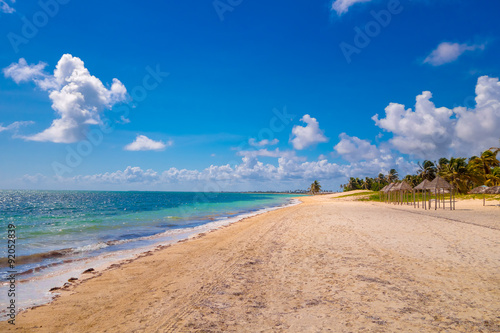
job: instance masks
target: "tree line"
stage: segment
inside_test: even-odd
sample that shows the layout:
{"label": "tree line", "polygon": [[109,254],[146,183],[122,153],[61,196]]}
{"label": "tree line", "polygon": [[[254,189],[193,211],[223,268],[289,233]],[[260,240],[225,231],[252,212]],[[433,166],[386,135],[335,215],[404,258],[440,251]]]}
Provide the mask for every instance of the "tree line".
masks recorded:
{"label": "tree line", "polygon": [[[419,167],[416,174],[406,176],[402,179],[414,188],[425,179],[432,181],[438,175],[450,183],[460,193],[466,193],[475,187],[483,185],[490,186],[500,186],[500,163],[496,155],[500,152],[500,148],[493,147],[483,152],[478,156],[473,156],[469,158],[460,157],[456,158],[452,157],[450,159],[442,158],[436,161],[424,160],[422,164],[418,163]],[[399,181],[399,176],[396,169],[391,169],[387,175],[380,173],[376,178],[367,177],[363,179],[351,177],[347,184],[342,184],[341,188],[344,192],[359,189],[378,191],[390,183]]]}

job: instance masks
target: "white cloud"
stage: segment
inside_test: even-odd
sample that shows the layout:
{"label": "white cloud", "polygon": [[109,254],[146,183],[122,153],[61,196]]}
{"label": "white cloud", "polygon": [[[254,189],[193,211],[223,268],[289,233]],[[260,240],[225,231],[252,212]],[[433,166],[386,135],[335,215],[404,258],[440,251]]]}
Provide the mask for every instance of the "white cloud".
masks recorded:
{"label": "white cloud", "polygon": [[444,42],[439,44],[437,48],[424,60],[424,63],[428,63],[434,66],[438,66],[456,61],[463,53],[467,51],[484,50],[486,44],[482,44],[472,45]]}
{"label": "white cloud", "polygon": [[[0,12],[7,13],[12,13],[16,10],[9,5],[7,0],[0,0]],[[14,3],[15,3],[15,0],[12,0],[9,2]]]}
{"label": "white cloud", "polygon": [[200,171],[194,170],[171,168],[162,172],[158,172],[150,169],[145,171],[139,167],[128,167],[124,170],[119,170],[115,172],[83,176],[77,176],[65,179],[66,182],[86,183],[123,184],[137,183],[152,184],[163,184],[193,182],[192,183],[219,181],[233,184],[237,183],[258,181],[258,182],[300,180],[307,180],[315,178],[330,179],[341,177],[345,177],[344,167],[336,164],[329,163],[325,160],[310,162],[299,162],[282,156],[278,160],[278,166],[262,163],[255,158],[247,157],[243,157],[240,164],[232,166],[228,165],[223,165],[219,166],[213,165]]}
{"label": "white cloud", "polygon": [[380,152],[376,146],[365,140],[360,139],[357,137],[352,137],[342,132],[339,136],[341,140],[334,148],[336,152],[342,156],[342,158],[350,162],[355,162],[363,160],[370,160],[378,158],[380,156]]}
{"label": "white cloud", "polygon": [[402,153],[414,155],[420,158],[431,158],[448,157],[452,155],[458,155],[469,156],[474,155],[498,143],[500,136],[500,84],[498,78],[491,78],[487,76],[479,77],[476,89],[476,106],[470,109],[463,107],[451,109],[443,107],[438,108],[430,100],[433,95],[429,92],[424,92],[416,98],[415,112],[411,109],[405,109],[404,105],[392,103],[385,110],[385,118],[379,119],[378,115],[372,117],[377,126],[392,133],[393,137],[389,142]]}
{"label": "white cloud", "polygon": [[404,105],[392,103],[385,109],[386,114],[386,118],[379,119],[377,114],[372,118],[379,127],[393,133],[393,137],[390,141],[401,153],[408,154],[412,154],[422,157],[427,157],[431,158],[439,156],[446,156],[448,148],[451,143],[453,121],[450,117],[454,114],[452,110],[445,108],[436,108],[433,102],[430,101],[432,94],[427,91],[418,96],[416,100],[415,111],[411,109],[405,110]]}
{"label": "white cloud", "polygon": [[159,151],[164,150],[165,148],[173,145],[173,141],[169,140],[166,144],[162,141],[155,141],[143,135],[137,135],[135,141],[125,146],[124,149],[130,151],[148,151],[152,150]]}
{"label": "white cloud", "polygon": [[292,134],[296,136],[289,141],[293,144],[294,149],[301,150],[313,145],[324,142],[328,142],[328,138],[324,136],[323,131],[319,128],[319,124],[317,120],[313,118],[306,114],[300,120],[306,123],[306,126],[294,126],[292,130]]}
{"label": "white cloud", "polygon": [[279,143],[279,140],[275,138],[275,139],[272,140],[264,139],[260,141],[256,141],[256,139],[252,138],[250,138],[248,142],[251,146],[257,147],[261,147],[271,145],[275,145]]}
{"label": "white cloud", "polygon": [[457,119],[455,126],[455,136],[453,142],[453,148],[460,153],[470,155],[478,153],[493,146],[498,146],[498,142],[500,138],[500,83],[498,78],[492,78],[487,76],[483,76],[478,79],[476,87],[476,106],[472,109],[461,107],[454,109]]}
{"label": "white cloud", "polygon": [[20,127],[30,125],[35,123],[32,121],[17,121],[13,123],[4,127],[2,123],[0,123],[0,132],[7,131],[12,131],[17,132]]}
{"label": "white cloud", "polygon": [[155,170],[149,169],[144,171],[139,167],[134,167],[128,166],[124,171],[119,170],[115,172],[85,176],[76,176],[72,178],[73,181],[87,183],[85,182],[96,183],[116,183],[120,184],[139,183],[148,183],[157,181],[159,179],[159,175]]}
{"label": "white cloud", "polygon": [[302,158],[300,158],[296,156],[296,152],[291,150],[282,151],[281,152],[279,148],[274,149],[276,150],[259,149],[261,150],[246,150],[240,151],[237,153],[240,157],[241,156],[252,158],[255,158],[260,156],[263,157],[270,157],[274,158],[285,157],[288,159],[299,160],[305,160]]}
{"label": "white cloud", "polygon": [[42,72],[46,64],[28,65],[24,59],[20,59],[18,63],[15,63],[4,69],[4,74],[19,83],[24,81],[33,80],[37,86],[43,90],[47,91],[52,102],[52,107],[60,117],[53,121],[50,127],[42,132],[31,136],[24,137],[25,139],[35,141],[47,141],[59,143],[72,143],[84,139],[88,131],[89,126],[101,123],[100,115],[104,109],[111,109],[115,104],[125,101],[127,97],[127,91],[125,87],[119,80],[115,78],[110,88],[106,88],[99,79],[91,75],[80,58],[65,53],[60,59],[52,75]]}
{"label": "white cloud", "polygon": [[339,16],[347,12],[350,7],[357,3],[371,2],[370,1],[372,0],[336,0],[332,2],[332,7],[331,9],[336,11]]}
{"label": "white cloud", "polygon": [[26,60],[24,58],[20,58],[18,63],[13,63],[7,67],[3,69],[4,76],[8,78],[12,78],[15,82],[19,84],[19,83],[33,80],[37,80],[45,76],[44,69],[48,64],[41,62],[35,65],[34,64],[28,65]]}
{"label": "white cloud", "polygon": [[25,174],[21,179],[21,181],[29,183],[36,184],[42,183],[47,181],[49,178],[44,175],[38,173],[34,175]]}

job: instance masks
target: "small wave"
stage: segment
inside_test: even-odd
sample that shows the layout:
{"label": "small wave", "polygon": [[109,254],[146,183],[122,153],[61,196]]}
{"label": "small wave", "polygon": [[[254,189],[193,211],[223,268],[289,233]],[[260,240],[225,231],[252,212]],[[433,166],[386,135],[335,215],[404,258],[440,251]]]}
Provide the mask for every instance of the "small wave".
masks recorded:
{"label": "small wave", "polygon": [[[56,250],[46,252],[33,254],[24,256],[19,256],[15,258],[16,265],[25,264],[35,263],[46,259],[63,257],[73,253],[73,249],[69,248],[64,249]],[[0,267],[8,267],[8,258],[0,258]]]}
{"label": "small wave", "polygon": [[[98,250],[114,245],[121,243],[121,241],[109,241],[107,242],[101,242],[94,244],[90,244],[85,246],[74,248],[68,248],[62,249],[22,256],[16,256],[15,261],[16,265],[34,264],[46,260],[55,259],[83,253],[90,252]],[[8,258],[0,258],[0,267],[7,267],[9,263],[8,262]]]}
{"label": "small wave", "polygon": [[111,241],[109,242],[102,242],[95,244],[90,244],[85,246],[79,247],[73,250],[73,253],[76,254],[76,253],[89,252],[105,248],[111,245],[108,243],[113,242]]}

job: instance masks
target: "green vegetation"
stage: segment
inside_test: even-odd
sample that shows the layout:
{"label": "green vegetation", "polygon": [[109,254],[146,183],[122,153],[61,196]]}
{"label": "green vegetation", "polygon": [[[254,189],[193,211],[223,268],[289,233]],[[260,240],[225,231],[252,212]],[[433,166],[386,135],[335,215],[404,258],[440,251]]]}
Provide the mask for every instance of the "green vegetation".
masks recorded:
{"label": "green vegetation", "polygon": [[[454,158],[441,158],[437,161],[424,160],[422,164],[419,163],[419,169],[415,175],[407,175],[402,179],[414,188],[425,179],[432,181],[438,174],[456,188],[459,194],[465,194],[473,188],[481,185],[494,186],[500,186],[500,163],[496,155],[500,152],[500,148],[493,147],[485,151],[479,156],[473,156],[467,159],[462,157]],[[341,185],[344,192],[361,189],[379,191],[385,186],[392,182],[396,182],[400,179],[398,173],[395,169],[391,169],[387,175],[380,173],[376,178],[367,177],[363,179],[351,177],[347,184]]]}
{"label": "green vegetation", "polygon": [[315,194],[320,192],[321,190],[321,186],[320,184],[316,179],[311,185],[309,189],[309,192],[314,195]]}

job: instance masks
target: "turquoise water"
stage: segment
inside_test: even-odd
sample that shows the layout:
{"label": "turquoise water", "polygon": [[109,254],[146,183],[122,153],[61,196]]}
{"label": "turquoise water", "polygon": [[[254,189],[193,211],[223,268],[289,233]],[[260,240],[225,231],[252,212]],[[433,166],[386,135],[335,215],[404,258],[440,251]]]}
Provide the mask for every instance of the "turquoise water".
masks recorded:
{"label": "turquoise water", "polygon": [[0,266],[0,278],[5,279],[7,275],[7,224],[16,225],[16,270],[21,279],[42,275],[57,266],[115,251],[121,251],[158,243],[163,239],[194,230],[198,227],[223,221],[260,210],[289,204],[291,195],[232,193],[145,192],[41,191],[0,191],[0,224],[2,228],[2,238]]}

